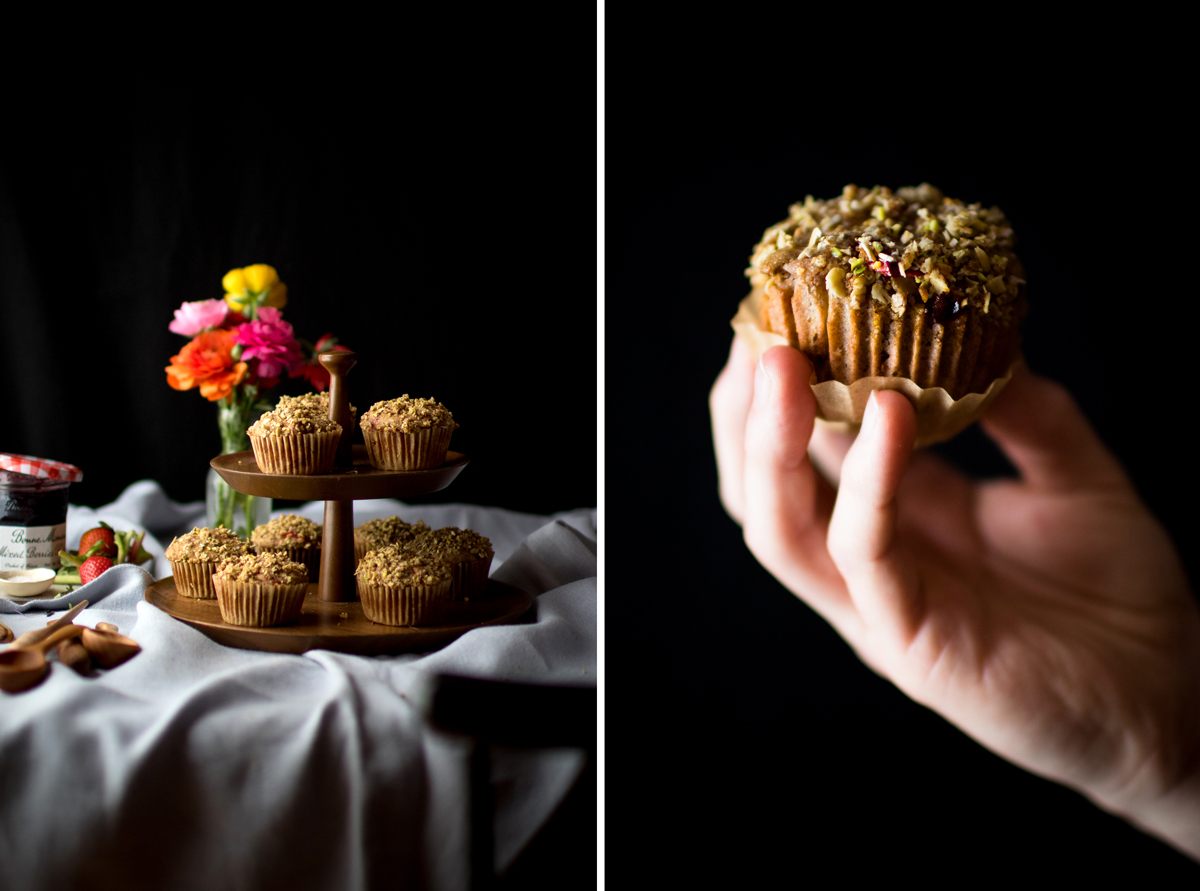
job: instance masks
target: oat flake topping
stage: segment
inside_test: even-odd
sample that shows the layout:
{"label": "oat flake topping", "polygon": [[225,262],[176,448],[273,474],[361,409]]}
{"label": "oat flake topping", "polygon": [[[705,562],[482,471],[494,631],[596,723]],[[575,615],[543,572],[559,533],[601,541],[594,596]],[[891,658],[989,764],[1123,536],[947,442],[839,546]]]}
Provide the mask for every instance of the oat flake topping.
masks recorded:
{"label": "oat flake topping", "polygon": [[308,582],[308,571],[304,565],[291,560],[279,552],[267,552],[262,554],[248,554],[222,563],[214,575],[226,580],[256,582],[265,584],[288,585]]}
{"label": "oat flake topping", "polygon": [[255,528],[251,535],[251,543],[257,547],[272,548],[314,548],[320,545],[323,526],[300,516],[288,514],[274,519]]}
{"label": "oat flake topping", "polygon": [[224,527],[214,528],[195,528],[190,532],[175,538],[166,550],[166,556],[169,561],[178,562],[218,563],[249,553],[249,546],[245,541]]}
{"label": "oat flake topping", "polygon": [[414,524],[406,523],[396,516],[368,521],[355,528],[354,534],[363,542],[373,549],[389,544],[406,542],[430,532],[430,527],[421,520]]}
{"label": "oat flake topping", "polygon": [[406,552],[422,554],[454,563],[493,557],[494,552],[489,539],[469,529],[462,529],[455,527],[444,527],[424,535],[405,546]]}
{"label": "oat flake topping", "polygon": [[302,401],[298,398],[282,397],[274,411],[267,412],[248,428],[248,433],[261,437],[300,434],[340,432],[342,427],[328,417],[328,404],[322,407],[319,401]]}
{"label": "oat flake topping", "polygon": [[455,429],[459,426],[453,419],[451,412],[443,405],[432,398],[414,398],[405,394],[399,398],[375,403],[362,417],[360,425],[364,428],[409,432],[424,428],[436,427],[448,427]]}
{"label": "oat flake topping", "polygon": [[400,587],[436,585],[452,579],[452,571],[448,564],[429,556],[405,552],[403,544],[392,544],[366,554],[356,568],[355,575],[365,583]]}
{"label": "oat flake topping", "polygon": [[856,309],[867,300],[898,316],[911,307],[928,307],[941,323],[971,307],[1001,323],[1010,318],[1024,282],[1022,266],[1013,253],[1014,239],[1011,226],[1001,209],[953,200],[928,183],[894,190],[879,185],[869,190],[848,184],[839,198],[819,202],[811,196],[790,207],[788,219],[768,228],[754,250],[746,274],[757,287],[786,289],[802,277],[815,283],[818,277],[831,298],[848,299]]}

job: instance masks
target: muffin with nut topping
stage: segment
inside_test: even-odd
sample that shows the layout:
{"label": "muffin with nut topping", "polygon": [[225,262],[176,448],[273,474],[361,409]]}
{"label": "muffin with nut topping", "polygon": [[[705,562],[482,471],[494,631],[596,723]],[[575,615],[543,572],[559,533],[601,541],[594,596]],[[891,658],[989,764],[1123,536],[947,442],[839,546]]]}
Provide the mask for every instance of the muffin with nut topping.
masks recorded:
{"label": "muffin with nut topping", "polygon": [[273,552],[282,554],[292,561],[306,565],[309,582],[317,582],[319,573],[322,536],[322,526],[303,517],[287,514],[273,519],[255,528],[251,534],[250,541],[258,554]]}
{"label": "muffin with nut topping", "polygon": [[1024,271],[1014,252],[1013,230],[1001,209],[949,199],[931,185],[896,189],[877,186],[869,190],[847,185],[839,198],[819,202],[810,196],[791,207],[787,219],[767,229],[754,249],[747,274],[761,298],[761,327],[781,336],[811,359],[819,381],[836,380],[848,385],[861,378],[876,376],[909,378],[922,388],[942,387],[954,399],[984,391],[1008,370],[1019,350],[1019,324],[1026,310]]}
{"label": "muffin with nut topping", "polygon": [[329,418],[327,405],[323,410],[319,401],[306,402],[284,397],[275,409],[262,415],[247,431],[259,469],[267,474],[313,475],[327,473],[333,469],[342,430],[341,426]]}
{"label": "muffin with nut topping", "polygon": [[278,551],[256,554],[249,554],[222,563],[213,576],[213,583],[222,619],[228,624],[251,627],[269,627],[299,620],[308,582],[307,570],[304,565],[291,560]]}
{"label": "muffin with nut topping", "polygon": [[444,527],[414,539],[402,548],[408,553],[424,555],[447,563],[454,572],[450,600],[466,600],[481,596],[486,588],[494,552],[489,539],[469,529],[461,529],[457,527]]}
{"label": "muffin with nut topping", "polygon": [[[304,393],[298,396],[280,396],[276,408],[290,408],[307,410],[330,416],[330,395],[328,391]],[[348,435],[353,433],[357,411],[355,405],[349,405],[351,419],[349,429],[344,432]]]}
{"label": "muffin with nut topping", "polygon": [[408,523],[395,516],[372,520],[365,522],[353,530],[353,546],[356,565],[369,551],[378,549],[391,544],[402,544],[411,541],[431,531],[429,526],[420,520],[413,524]]}
{"label": "muffin with nut topping", "polygon": [[371,621],[381,624],[403,626],[421,626],[438,624],[444,616],[446,604],[449,600],[453,574],[449,564],[425,555],[408,553],[401,544],[392,544],[366,554],[355,570],[357,592],[365,615]]}
{"label": "muffin with nut topping", "polygon": [[444,462],[453,430],[459,427],[448,408],[431,398],[414,398],[406,394],[399,398],[375,403],[362,417],[359,423],[362,430],[370,462],[374,468],[386,470],[416,470],[438,467]]}
{"label": "muffin with nut topping", "polygon": [[199,599],[215,599],[217,595],[212,580],[213,575],[223,563],[250,553],[250,547],[244,540],[224,527],[211,528],[195,528],[190,532],[175,538],[164,554],[171,564],[177,592],[183,596]]}

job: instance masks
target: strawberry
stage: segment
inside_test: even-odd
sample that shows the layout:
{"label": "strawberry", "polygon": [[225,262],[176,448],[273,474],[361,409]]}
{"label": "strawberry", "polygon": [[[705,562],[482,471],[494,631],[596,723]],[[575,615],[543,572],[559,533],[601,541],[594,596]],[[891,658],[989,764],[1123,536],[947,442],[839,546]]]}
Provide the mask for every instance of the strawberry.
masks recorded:
{"label": "strawberry", "polygon": [[77,553],[84,554],[97,541],[101,542],[101,546],[96,553],[112,558],[116,557],[118,552],[116,543],[114,530],[106,523],[102,521],[100,525],[83,533]]}
{"label": "strawberry", "polygon": [[105,556],[95,555],[83,562],[79,569],[79,573],[82,584],[86,584],[98,577],[105,571],[114,565],[111,559]]}

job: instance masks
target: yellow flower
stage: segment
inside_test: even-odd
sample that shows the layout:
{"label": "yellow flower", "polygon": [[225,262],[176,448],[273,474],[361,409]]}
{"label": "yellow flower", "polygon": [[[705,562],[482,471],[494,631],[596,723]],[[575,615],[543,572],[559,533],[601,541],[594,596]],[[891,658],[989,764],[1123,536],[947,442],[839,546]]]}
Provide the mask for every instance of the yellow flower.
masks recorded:
{"label": "yellow flower", "polygon": [[232,269],[223,278],[223,286],[226,292],[233,295],[241,294],[245,294],[246,286],[242,269]]}
{"label": "yellow flower", "polygon": [[246,289],[252,294],[256,296],[267,290],[273,285],[279,282],[278,274],[274,268],[265,264],[255,264],[241,270]]}
{"label": "yellow flower", "polygon": [[282,309],[287,303],[287,285],[281,282],[277,282],[271,286],[266,298],[263,301],[263,305]]}
{"label": "yellow flower", "polygon": [[226,292],[225,299],[227,303],[234,311],[241,312],[248,306],[256,307],[264,305],[283,309],[287,302],[287,292],[286,285],[280,281],[277,271],[267,264],[255,264],[244,268],[230,270],[223,278],[222,282]]}

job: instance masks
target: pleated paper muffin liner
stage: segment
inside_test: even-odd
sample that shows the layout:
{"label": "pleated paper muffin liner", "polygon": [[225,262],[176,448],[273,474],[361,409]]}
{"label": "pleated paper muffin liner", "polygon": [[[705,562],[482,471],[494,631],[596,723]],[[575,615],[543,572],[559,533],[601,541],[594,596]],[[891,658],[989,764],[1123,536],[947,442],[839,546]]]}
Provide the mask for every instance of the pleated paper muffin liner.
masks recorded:
{"label": "pleated paper muffin liner", "polygon": [[285,584],[270,584],[252,581],[241,581],[217,577],[213,579],[219,608],[223,620],[228,624],[250,627],[269,627],[297,621],[300,616],[307,587],[307,583]]}
{"label": "pleated paper muffin liner", "polygon": [[356,585],[364,614],[370,621],[380,624],[399,626],[425,626],[438,624],[444,617],[446,604],[450,598],[451,579],[432,586],[391,586],[366,583],[358,579]]}
{"label": "pleated paper muffin liner", "polygon": [[256,553],[261,554],[272,552],[282,554],[292,561],[304,565],[308,572],[308,581],[314,583],[318,581],[320,565],[321,552],[320,545],[310,548],[296,548],[292,547],[280,548],[273,548],[261,546],[256,546]]}
{"label": "pleated paper muffin liner", "polygon": [[362,429],[370,463],[375,469],[388,470],[413,470],[435,468],[444,462],[454,427],[436,427],[422,428],[410,433],[364,427]]}
{"label": "pleated paper muffin liner", "polygon": [[468,600],[472,598],[482,596],[487,586],[492,557],[480,558],[453,563],[452,568],[453,574],[450,599],[454,601]]}
{"label": "pleated paper muffin liner", "polygon": [[[1021,359],[1017,356],[1002,375],[992,380],[980,379],[992,349],[1012,349],[1009,344],[984,344],[981,335],[967,332],[965,324],[936,340],[917,318],[885,327],[881,322],[854,314],[872,312],[869,308],[847,311],[842,300],[830,300],[833,335],[843,332],[837,349],[831,336],[831,368],[850,378],[856,373],[865,374],[848,385],[836,380],[818,382],[815,372],[809,381],[817,401],[817,420],[823,427],[851,433],[858,431],[871,391],[889,388],[904,393],[915,406],[917,423],[916,448],[948,440],[980,418],[1007,383]],[[757,288],[743,300],[731,324],[739,337],[749,345],[755,362],[764,350],[777,345],[789,345],[785,337],[760,327],[763,293]],[[980,392],[969,392],[956,401],[943,386],[921,386],[939,378],[966,376],[972,386],[985,388]],[[948,372],[940,366],[947,359],[956,362],[956,368]],[[858,332],[869,329],[873,335],[863,339]],[[905,313],[909,316],[927,318],[926,313]],[[916,379],[894,376],[911,373]]]}
{"label": "pleated paper muffin liner", "polygon": [[312,475],[327,473],[333,469],[341,433],[336,431],[274,436],[260,436],[248,433],[259,469],[263,472],[271,474]]}
{"label": "pleated paper muffin liner", "polygon": [[219,567],[221,563],[180,562],[170,561],[177,592],[183,596],[198,599],[216,600],[217,595],[214,587],[212,577]]}
{"label": "pleated paper muffin liner", "polygon": [[353,536],[353,546],[355,566],[362,560],[364,556],[372,550],[372,546],[363,541],[356,532]]}

